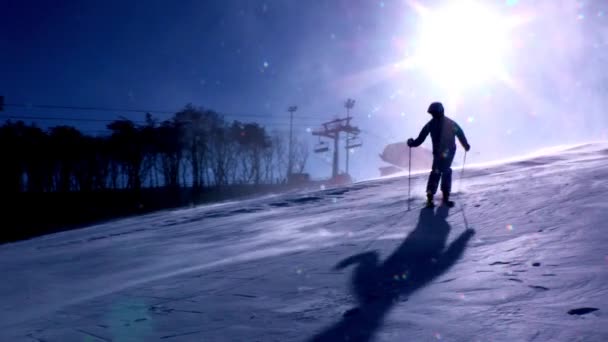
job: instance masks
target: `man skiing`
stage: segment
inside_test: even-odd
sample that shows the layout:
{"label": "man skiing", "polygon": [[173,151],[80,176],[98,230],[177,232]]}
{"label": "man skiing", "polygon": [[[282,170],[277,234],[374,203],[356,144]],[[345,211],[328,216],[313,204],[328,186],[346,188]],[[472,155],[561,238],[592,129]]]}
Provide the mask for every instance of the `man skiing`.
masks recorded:
{"label": "man skiing", "polygon": [[433,117],[422,129],[419,135],[415,140],[411,138],[407,141],[408,147],[419,147],[424,141],[430,132],[433,148],[433,159],[432,168],[427,185],[427,207],[434,207],[433,198],[438,189],[440,179],[441,181],[441,190],[443,194],[443,204],[449,207],[453,207],[455,203],[449,200],[451,189],[452,172],[451,165],[455,156],[456,148],[455,137],[459,137],[458,138],[465,151],[470,151],[470,146],[462,130],[458,124],[444,115],[444,108],[441,102],[432,102],[427,111]]}

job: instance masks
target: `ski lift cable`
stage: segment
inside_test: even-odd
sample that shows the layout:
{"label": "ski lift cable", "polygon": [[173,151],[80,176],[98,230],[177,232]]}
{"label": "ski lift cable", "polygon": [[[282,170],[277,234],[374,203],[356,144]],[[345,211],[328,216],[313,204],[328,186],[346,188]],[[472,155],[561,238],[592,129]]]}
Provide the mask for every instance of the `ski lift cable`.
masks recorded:
{"label": "ski lift cable", "polygon": [[[391,142],[391,140],[383,136],[377,134],[371,131],[367,130],[361,130],[361,132],[369,135],[377,139],[379,139],[386,143],[390,144]],[[394,138],[392,142],[397,141]]]}

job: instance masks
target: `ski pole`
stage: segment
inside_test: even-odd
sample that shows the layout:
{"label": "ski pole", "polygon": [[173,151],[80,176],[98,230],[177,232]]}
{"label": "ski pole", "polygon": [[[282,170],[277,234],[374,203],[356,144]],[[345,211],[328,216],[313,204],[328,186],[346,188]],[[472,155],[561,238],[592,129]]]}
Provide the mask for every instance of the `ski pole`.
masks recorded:
{"label": "ski pole", "polygon": [[[467,151],[465,151],[461,172],[459,184],[460,190],[462,189],[462,180],[463,178],[466,161]],[[462,214],[465,226],[465,229],[469,229],[469,225],[465,212],[465,205],[463,201],[462,206]],[[461,198],[461,194],[459,194],[459,199]]]}
{"label": "ski pole", "polygon": [[464,170],[466,162],[467,151],[465,151],[461,172],[460,178],[462,182],[463,174],[464,176]]}
{"label": "ski pole", "polygon": [[460,181],[459,181],[457,186],[458,190],[456,192],[460,198],[460,192],[462,189],[462,180],[463,178],[466,161],[467,152],[465,150],[465,152],[462,165],[461,168],[460,177]]}
{"label": "ski pole", "polygon": [[410,210],[411,194],[411,151],[412,149],[410,145],[409,150],[408,171],[408,211]]}

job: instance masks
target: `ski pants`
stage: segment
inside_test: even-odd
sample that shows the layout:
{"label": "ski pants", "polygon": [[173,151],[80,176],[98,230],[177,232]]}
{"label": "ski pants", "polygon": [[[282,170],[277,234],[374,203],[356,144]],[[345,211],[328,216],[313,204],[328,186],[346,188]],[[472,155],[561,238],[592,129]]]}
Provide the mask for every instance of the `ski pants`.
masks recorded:
{"label": "ski pants", "polygon": [[435,195],[438,189],[439,183],[441,179],[441,191],[448,194],[451,192],[452,178],[452,171],[451,166],[455,155],[455,151],[449,151],[441,154],[434,154],[432,168],[427,185],[427,194]]}

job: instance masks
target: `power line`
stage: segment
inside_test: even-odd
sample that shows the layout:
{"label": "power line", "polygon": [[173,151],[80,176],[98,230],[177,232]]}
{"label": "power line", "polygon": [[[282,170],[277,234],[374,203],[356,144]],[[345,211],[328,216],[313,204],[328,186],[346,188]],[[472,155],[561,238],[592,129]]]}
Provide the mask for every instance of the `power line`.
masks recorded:
{"label": "power line", "polygon": [[[93,119],[75,118],[53,117],[30,116],[14,115],[0,115],[0,119],[32,120],[45,121],[66,121],[89,122],[93,122],[98,123],[102,122],[109,123],[116,120],[104,119]],[[259,125],[267,129],[271,132],[274,131],[284,133],[289,131],[285,128],[290,124],[286,123],[272,123],[268,124],[264,123],[259,123]],[[106,129],[91,130],[84,128],[78,128],[81,132],[85,133],[98,134],[110,134],[112,130]],[[145,121],[131,121],[137,123],[145,123]]]}
{"label": "power line", "polygon": [[[90,111],[105,112],[116,112],[152,114],[154,113],[163,114],[175,114],[181,110],[156,110],[124,108],[101,107],[91,106],[76,106],[58,105],[36,104],[14,103],[5,103],[4,107],[12,107],[30,109],[46,109],[44,110],[54,109]],[[218,112],[218,114],[225,114],[226,116],[239,117],[250,117],[267,118],[271,116],[267,114],[252,114],[244,113],[240,114],[232,113],[224,113]],[[327,119],[328,115],[321,115],[317,116],[313,115],[301,115],[298,117],[303,118],[318,119],[323,120]]]}
{"label": "power line", "polygon": [[[11,119],[33,120],[48,121],[64,121],[87,122],[91,122],[108,123],[116,121],[123,120],[122,118],[116,119],[108,119],[86,118],[61,117],[49,116],[42,116],[20,115],[1,115],[0,113],[0,118]],[[278,122],[272,121],[270,122],[262,122],[258,124],[263,125],[281,125],[286,126],[290,124],[287,122]],[[142,124],[147,122],[143,120],[136,120],[126,119],[134,123],[138,123]],[[317,123],[310,122],[309,124],[313,125]],[[273,120],[279,119],[277,118],[270,118]],[[300,124],[305,124],[301,122]]]}
{"label": "power line", "polygon": [[[145,114],[149,113],[168,114],[175,114],[181,110],[134,109],[132,108],[121,108],[94,106],[75,106],[59,105],[37,104],[13,103],[5,103],[4,107],[11,107],[27,109],[60,110],[74,110],[85,111],[139,113]],[[110,123],[124,118],[111,119],[89,118],[79,118],[60,116],[13,115],[4,115],[0,114],[0,119],[30,120],[47,121],[89,122],[90,123]],[[283,118],[264,114],[230,114],[217,112],[219,114],[238,118],[243,117],[260,118],[264,118],[266,122],[258,123],[262,126],[270,128],[285,127],[290,124],[287,117]],[[333,115],[314,116],[312,115],[299,115],[294,117],[294,120],[299,120],[298,124],[305,125],[318,125],[317,120],[325,120]],[[366,129],[361,131],[387,143],[390,143],[389,139]],[[136,120],[126,119],[138,124],[145,124],[146,120]],[[105,132],[100,129],[99,133]]]}
{"label": "power line", "polygon": [[[121,119],[114,119],[116,120],[108,119],[84,118],[54,117],[44,116],[16,115],[1,115],[0,113],[0,118],[5,119],[28,120],[53,121],[64,121],[83,122],[106,123],[110,123]],[[363,129],[361,132],[369,135],[386,143],[392,143],[387,137],[382,136],[367,129]],[[260,125],[270,127],[268,128],[279,127],[285,127],[289,126],[289,122],[270,122],[268,123],[260,123]],[[147,122],[141,120],[130,120],[133,122],[142,124]],[[106,132],[101,130],[96,131],[99,132]]]}
{"label": "power line", "polygon": [[[19,115],[2,115],[2,118],[13,119],[33,120],[50,121],[67,121],[90,122],[112,122],[117,120],[105,119],[99,119],[89,118],[91,119],[83,118],[78,118],[56,117],[37,116]],[[145,123],[142,121],[130,120],[136,123]]]}
{"label": "power line", "polygon": [[133,109],[102,107],[75,106],[56,105],[36,104],[24,104],[8,103],[4,106],[11,107],[31,108],[50,109],[63,109],[74,110],[97,111],[125,112],[142,113],[157,113],[170,114],[175,113],[174,111],[162,110],[153,110]]}
{"label": "power line", "polygon": [[[381,140],[385,143],[391,144],[390,143],[392,142],[387,138],[385,137],[375,133],[371,131],[366,129],[367,130],[362,130],[361,129],[362,133],[367,134],[377,139]],[[397,141],[392,141],[395,142]]]}
{"label": "power line", "polygon": [[[281,124],[275,124],[273,125],[259,124],[266,129],[269,134],[275,134],[273,133],[284,134],[290,133],[287,127],[289,123],[285,123]],[[77,127],[78,131],[85,134],[96,136],[108,136],[112,134],[112,131],[109,129],[89,129],[81,127]],[[9,116],[4,116],[4,118],[27,119],[33,118],[38,119],[42,117],[23,116],[19,116],[11,115]],[[63,119],[72,120],[69,118],[48,118],[51,120],[65,120]],[[111,120],[95,119],[95,123],[96,122],[113,121]],[[300,134],[308,135],[311,133],[301,132],[296,135],[301,136]],[[89,121],[89,119],[74,119],[80,121]],[[0,114],[0,120],[3,118]]]}

